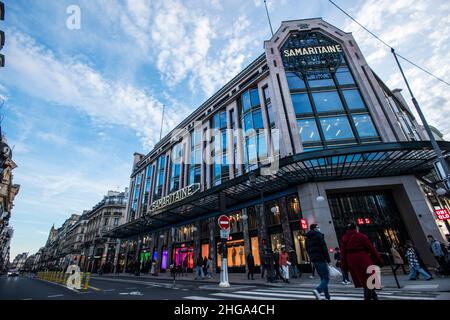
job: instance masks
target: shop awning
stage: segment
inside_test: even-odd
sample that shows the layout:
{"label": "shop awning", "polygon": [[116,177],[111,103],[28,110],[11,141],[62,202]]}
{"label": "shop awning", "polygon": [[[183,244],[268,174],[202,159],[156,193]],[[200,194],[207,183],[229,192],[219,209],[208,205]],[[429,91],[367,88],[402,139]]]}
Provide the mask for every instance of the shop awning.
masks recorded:
{"label": "shop awning", "polygon": [[[188,222],[207,215],[221,214],[221,209],[235,207],[239,204],[260,197],[261,192],[267,195],[282,191],[303,183],[315,181],[330,181],[365,178],[407,175],[413,174],[419,177],[427,177],[431,184],[439,182],[437,175],[433,174],[434,163],[437,158],[430,142],[419,142],[380,143],[309,152],[298,154],[281,159],[279,165],[279,169],[272,175],[260,175],[261,168],[253,172],[257,179],[252,183],[249,179],[249,173],[245,174],[202,192],[198,192],[190,197],[167,206],[158,211],[122,225],[110,231],[106,236],[116,238],[126,238],[149,232],[155,231],[170,226]],[[438,143],[446,156],[450,151],[450,142],[442,141]]]}

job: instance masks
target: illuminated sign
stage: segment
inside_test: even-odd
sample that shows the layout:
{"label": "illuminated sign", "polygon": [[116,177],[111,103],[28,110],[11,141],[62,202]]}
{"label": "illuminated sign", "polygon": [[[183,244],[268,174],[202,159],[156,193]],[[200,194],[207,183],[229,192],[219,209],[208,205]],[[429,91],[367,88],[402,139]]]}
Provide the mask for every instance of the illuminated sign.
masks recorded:
{"label": "illuminated sign", "polygon": [[445,208],[441,209],[434,210],[437,216],[438,219],[442,221],[449,220],[450,220],[450,215],[449,211]]}
{"label": "illuminated sign", "polygon": [[363,218],[359,217],[361,218],[357,218],[357,224],[360,225],[368,225],[372,224],[372,222],[370,218]]}
{"label": "illuminated sign", "polygon": [[190,185],[172,193],[155,201],[151,204],[150,209],[151,212],[159,210],[167,206],[182,200],[186,198],[191,196],[200,190],[200,186],[199,182],[194,184]]}
{"label": "illuminated sign", "polygon": [[300,225],[302,230],[307,230],[308,228],[308,223],[306,219],[300,219]]}

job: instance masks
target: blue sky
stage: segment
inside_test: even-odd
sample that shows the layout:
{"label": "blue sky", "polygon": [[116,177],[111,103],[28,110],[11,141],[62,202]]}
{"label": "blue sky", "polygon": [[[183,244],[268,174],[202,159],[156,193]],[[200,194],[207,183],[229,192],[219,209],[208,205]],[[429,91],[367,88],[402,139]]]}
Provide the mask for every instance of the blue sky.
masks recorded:
{"label": "blue sky", "polygon": [[[52,223],[59,227],[70,214],[80,213],[96,204],[108,190],[122,190],[128,186],[133,152],[149,152],[158,138],[162,104],[167,106],[164,133],[168,131],[250,62],[263,52],[263,43],[270,35],[262,0],[128,0],[40,0],[6,0],[7,14],[1,29],[6,31],[7,41],[3,51],[7,58],[6,67],[0,71],[0,98],[5,99],[3,128],[18,166],[14,173],[14,182],[22,185],[12,213],[11,225],[15,228],[11,256],[26,251],[33,253],[45,244]],[[423,1],[403,0],[355,1],[335,1],[389,43],[400,53],[449,81],[450,71],[450,2],[443,0]],[[345,31],[353,33],[369,63],[376,73],[392,87],[405,88],[389,51],[348,19],[326,0],[268,0],[275,31],[282,21],[302,18],[321,17]],[[448,87],[404,63],[408,77],[430,123],[436,126],[449,137],[450,91]],[[70,30],[66,27],[67,7],[75,4],[81,8],[81,30]]]}

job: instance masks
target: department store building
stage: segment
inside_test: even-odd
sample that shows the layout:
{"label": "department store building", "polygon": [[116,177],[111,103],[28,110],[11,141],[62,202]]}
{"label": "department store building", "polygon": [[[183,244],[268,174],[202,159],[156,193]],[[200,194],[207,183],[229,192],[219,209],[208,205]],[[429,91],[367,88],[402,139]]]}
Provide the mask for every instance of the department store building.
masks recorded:
{"label": "department store building", "polygon": [[[230,236],[227,242],[229,272],[245,272],[246,255],[251,251],[259,268],[264,245],[278,251],[282,245],[294,252],[301,271],[308,272],[311,266],[305,249],[305,233],[310,224],[319,223],[331,253],[338,245],[347,223],[354,222],[368,235],[379,251],[387,252],[392,244],[401,244],[411,238],[428,264],[434,264],[434,259],[427,248],[426,235],[431,234],[440,240],[448,231],[448,222],[439,220],[434,212],[437,207],[428,199],[442,183],[434,169],[435,154],[424,130],[416,121],[400,91],[389,89],[368,65],[353,36],[318,18],[283,22],[272,38],[264,42],[264,53],[260,56],[185,119],[147,154],[135,154],[127,210],[127,222],[111,231],[108,235],[117,239],[115,263],[117,272],[148,272],[152,260],[156,261],[160,272],[167,270],[172,262],[178,266],[184,261],[192,268],[198,255],[213,257],[216,270],[220,270],[219,246],[221,241],[217,219],[219,215],[226,214],[231,218]],[[447,156],[450,149],[450,142],[438,141]]]}

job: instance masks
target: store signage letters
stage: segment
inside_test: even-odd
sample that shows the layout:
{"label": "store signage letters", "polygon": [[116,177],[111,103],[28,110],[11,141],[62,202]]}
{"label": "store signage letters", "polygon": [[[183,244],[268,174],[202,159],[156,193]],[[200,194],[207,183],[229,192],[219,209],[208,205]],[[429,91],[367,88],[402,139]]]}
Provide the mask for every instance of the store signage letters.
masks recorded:
{"label": "store signage letters", "polygon": [[329,53],[338,53],[342,52],[342,47],[338,44],[334,45],[320,46],[311,47],[299,48],[287,49],[283,51],[283,55],[286,57],[291,57],[309,55],[313,55]]}
{"label": "store signage letters", "polygon": [[190,185],[170,194],[162,198],[155,201],[151,204],[150,209],[151,212],[162,209],[163,208],[167,206],[187,198],[191,196],[200,190],[200,186],[199,182],[194,184]]}

